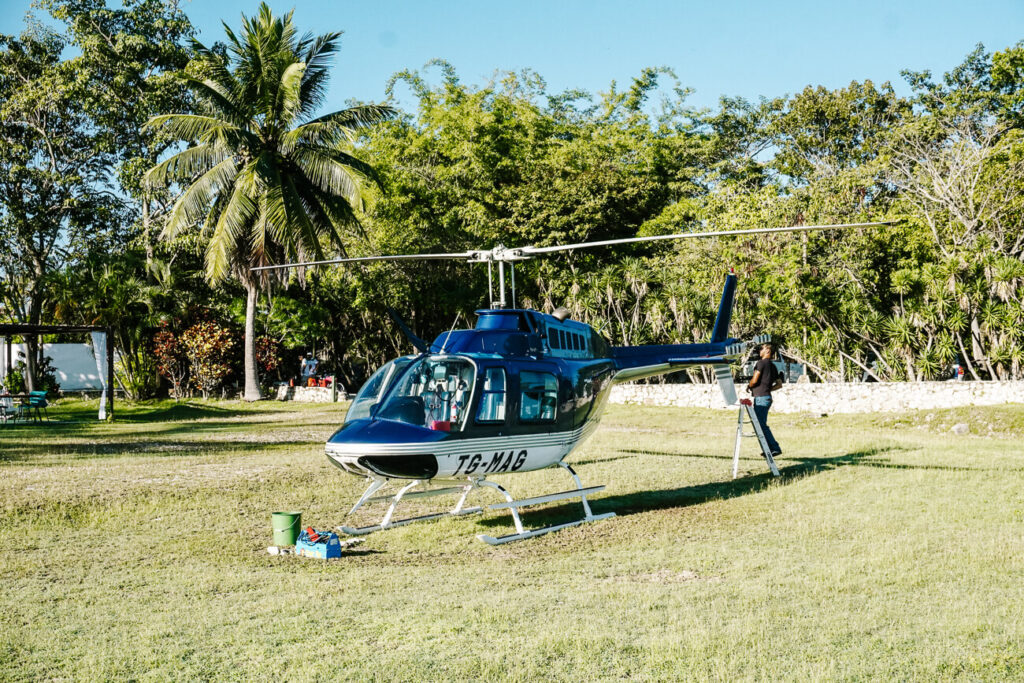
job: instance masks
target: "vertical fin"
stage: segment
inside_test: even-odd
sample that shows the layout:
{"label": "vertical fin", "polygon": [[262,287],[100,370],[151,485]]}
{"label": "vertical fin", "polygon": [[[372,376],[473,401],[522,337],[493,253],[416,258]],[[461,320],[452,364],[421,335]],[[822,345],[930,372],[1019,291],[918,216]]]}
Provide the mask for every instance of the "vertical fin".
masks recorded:
{"label": "vertical fin", "polygon": [[719,343],[724,341],[728,338],[729,328],[733,306],[733,302],[737,279],[735,274],[731,272],[726,276],[724,288],[714,327],[712,333],[710,343]]}

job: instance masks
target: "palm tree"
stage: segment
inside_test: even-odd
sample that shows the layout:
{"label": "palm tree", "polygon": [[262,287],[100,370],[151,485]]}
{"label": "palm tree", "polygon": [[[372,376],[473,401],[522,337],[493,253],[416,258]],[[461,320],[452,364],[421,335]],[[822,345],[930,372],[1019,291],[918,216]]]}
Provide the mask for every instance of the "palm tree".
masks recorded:
{"label": "palm tree", "polygon": [[254,18],[243,17],[240,36],[225,25],[228,42],[226,58],[193,40],[196,57],[186,78],[195,96],[197,114],[167,114],[152,118],[147,125],[191,146],[148,171],[145,181],[153,187],[176,181],[188,185],[171,212],[162,234],[166,240],[202,222],[202,234],[209,238],[205,255],[207,280],[216,285],[233,274],[247,289],[245,336],[245,400],[260,399],[254,348],[254,318],[258,290],[269,286],[271,276],[250,272],[250,268],[284,260],[322,259],[325,244],[345,253],[340,229],[358,227],[356,211],[361,205],[361,184],[364,179],[377,179],[371,167],[351,154],[356,129],[391,118],[395,110],[386,106],[359,106],[312,118],[325,96],[329,61],[337,51],[340,33],[298,37],[290,14],[276,18],[264,2]]}

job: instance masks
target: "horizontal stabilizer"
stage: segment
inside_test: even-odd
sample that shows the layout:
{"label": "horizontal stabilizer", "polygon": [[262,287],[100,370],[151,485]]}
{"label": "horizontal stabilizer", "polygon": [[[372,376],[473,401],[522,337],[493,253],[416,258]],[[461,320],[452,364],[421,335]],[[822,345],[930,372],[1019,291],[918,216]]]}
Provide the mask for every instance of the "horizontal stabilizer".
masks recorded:
{"label": "horizontal stabilizer", "polygon": [[720,356],[697,356],[691,357],[670,358],[666,361],[669,365],[678,366],[701,365],[713,365],[730,362],[727,358]]}
{"label": "horizontal stabilizer", "polygon": [[715,365],[714,369],[724,401],[728,405],[735,405],[737,402],[737,395],[730,365],[724,364],[722,365]]}

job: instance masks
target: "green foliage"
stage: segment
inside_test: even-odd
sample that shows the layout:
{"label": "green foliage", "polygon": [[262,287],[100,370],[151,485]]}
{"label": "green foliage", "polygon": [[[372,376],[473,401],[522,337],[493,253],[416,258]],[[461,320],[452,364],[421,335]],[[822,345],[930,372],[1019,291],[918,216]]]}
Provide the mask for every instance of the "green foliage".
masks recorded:
{"label": "green foliage", "polygon": [[[440,60],[394,75],[387,89],[409,88],[416,111],[398,114],[390,105],[362,105],[321,115],[329,71],[340,33],[300,37],[290,15],[275,16],[264,3],[217,47],[187,41],[194,31],[176,2],[132,0],[110,8],[101,0],[41,0],[63,31],[33,30],[0,45],[0,235],[16,248],[0,252],[2,316],[22,321],[97,322],[115,327],[119,384],[134,396],[152,395],[158,374],[148,347],[161,320],[175,333],[201,320],[245,324],[246,396],[258,397],[257,372],[279,373],[290,355],[325,349],[332,370],[353,385],[386,360],[411,349],[385,315],[394,306],[424,338],[471,322],[474,309],[489,305],[486,269],[454,262],[379,263],[252,277],[250,267],[326,256],[445,252],[771,226],[889,220],[888,227],[863,231],[669,242],[579,251],[517,264],[517,304],[548,310],[563,305],[618,344],[704,341],[712,324],[724,269],[733,267],[741,278],[733,331],[739,336],[770,332],[821,381],[855,379],[867,372],[882,380],[942,379],[959,363],[973,379],[1024,378],[1024,42],[990,54],[980,45],[949,73],[903,72],[913,95],[901,98],[890,85],[857,80],[842,88],[807,87],[795,95],[751,102],[725,96],[714,111],[695,111],[686,104],[688,91],[668,68],[650,68],[596,96],[575,89],[553,94],[535,72],[499,73],[480,86],[463,83],[452,66]],[[151,231],[162,230],[164,241],[152,244]],[[712,379],[696,369],[690,380]]]}
{"label": "green foliage", "polygon": [[255,287],[269,283],[270,275],[257,276],[249,268],[282,262],[324,258],[324,242],[343,252],[348,239],[358,232],[363,180],[376,178],[373,168],[355,156],[350,142],[359,128],[391,118],[393,111],[387,106],[358,106],[313,118],[325,95],[329,63],[337,51],[340,33],[299,36],[290,13],[276,18],[264,2],[255,17],[244,18],[240,35],[228,29],[227,57],[193,40],[196,55],[185,78],[195,98],[196,113],[168,113],[153,117],[145,128],[191,146],[152,167],[146,174],[146,187],[161,188],[177,182],[184,188],[164,227],[163,235],[170,240],[202,223],[207,280],[216,285],[233,273],[249,290],[246,327],[246,398],[259,398],[253,334]]}

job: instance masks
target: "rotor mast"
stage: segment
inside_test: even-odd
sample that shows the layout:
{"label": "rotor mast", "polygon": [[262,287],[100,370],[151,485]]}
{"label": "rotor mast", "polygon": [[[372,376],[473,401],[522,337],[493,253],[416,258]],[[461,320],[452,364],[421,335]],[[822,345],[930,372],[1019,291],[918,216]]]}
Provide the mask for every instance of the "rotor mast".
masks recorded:
{"label": "rotor mast", "polygon": [[[510,249],[501,244],[489,250],[479,250],[471,252],[470,263],[487,263],[490,306],[494,308],[507,308],[511,302],[512,307],[516,306],[514,262],[526,260],[532,257],[523,253],[523,249],[519,248]],[[492,280],[492,269],[495,262],[498,267],[498,286],[499,296],[497,300],[494,299]],[[506,264],[508,264],[508,277],[506,279]]]}

